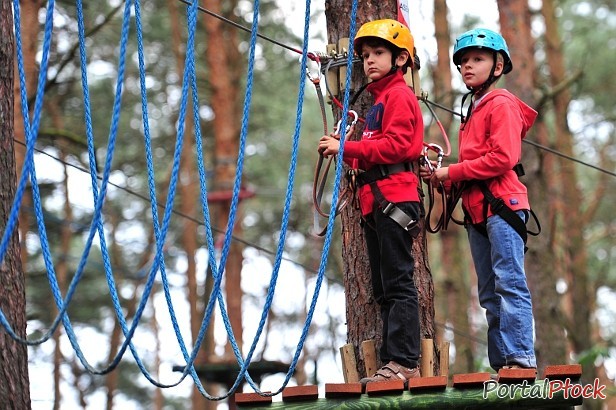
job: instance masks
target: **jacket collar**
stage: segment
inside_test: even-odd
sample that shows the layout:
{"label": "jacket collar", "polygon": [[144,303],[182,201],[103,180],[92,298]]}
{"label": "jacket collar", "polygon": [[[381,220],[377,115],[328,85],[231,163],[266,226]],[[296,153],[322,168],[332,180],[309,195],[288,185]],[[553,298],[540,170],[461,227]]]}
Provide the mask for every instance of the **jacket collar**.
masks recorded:
{"label": "jacket collar", "polygon": [[397,69],[393,74],[389,74],[376,81],[369,83],[366,89],[376,98],[387,88],[393,84],[401,83],[406,84],[401,70]]}

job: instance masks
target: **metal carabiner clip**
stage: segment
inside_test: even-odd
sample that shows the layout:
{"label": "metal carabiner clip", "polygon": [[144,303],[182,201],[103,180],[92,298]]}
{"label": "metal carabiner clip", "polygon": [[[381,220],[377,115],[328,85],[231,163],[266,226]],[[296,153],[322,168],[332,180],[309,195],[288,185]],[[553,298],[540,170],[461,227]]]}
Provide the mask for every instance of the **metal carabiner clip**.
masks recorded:
{"label": "metal carabiner clip", "polygon": [[[424,152],[424,157],[426,158],[426,162],[429,164],[429,168],[432,170],[441,168],[443,159],[444,157],[444,152],[443,148],[439,145],[434,143],[430,143],[425,145]],[[431,150],[437,153],[437,160],[436,167],[433,167],[428,158],[428,150]]]}
{"label": "metal carabiner clip", "polygon": [[[357,113],[353,110],[348,110],[348,114],[353,116],[353,121],[349,124],[347,124],[345,132],[345,138],[348,134],[356,124],[359,118]],[[335,135],[339,135],[342,122],[342,119],[340,119],[337,124],[334,130],[333,134]]]}

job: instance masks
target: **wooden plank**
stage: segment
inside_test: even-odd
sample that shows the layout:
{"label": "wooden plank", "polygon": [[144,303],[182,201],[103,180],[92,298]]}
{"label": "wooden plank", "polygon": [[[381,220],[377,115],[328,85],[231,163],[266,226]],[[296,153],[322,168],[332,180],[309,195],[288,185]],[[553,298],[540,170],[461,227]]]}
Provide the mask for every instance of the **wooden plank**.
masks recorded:
{"label": "wooden plank", "polygon": [[[484,396],[483,388],[465,389],[456,389],[448,386],[444,391],[415,393],[408,391],[368,395],[364,394],[359,397],[345,398],[320,398],[316,400],[307,402],[275,402],[264,408],[275,410],[283,409],[288,410],[330,410],[337,409],[341,410],[360,409],[423,409],[427,410],[448,409],[540,409],[562,409],[580,405],[584,402],[582,398],[565,398],[562,391],[555,392],[552,399],[540,397],[535,398],[523,397],[520,388],[512,394],[499,397],[497,389],[492,390]],[[531,388],[539,392],[547,391],[544,380],[540,380],[534,383],[530,383]],[[241,406],[243,410],[263,410],[264,406],[256,404],[252,407]],[[366,386],[385,384],[389,382],[370,383]],[[505,389],[510,385],[497,385]]]}
{"label": "wooden plank", "polygon": [[450,358],[449,354],[450,346],[450,342],[441,342],[439,349],[439,375],[449,377],[449,364]]}
{"label": "wooden plank", "polygon": [[499,383],[520,383],[524,381],[531,382],[535,380],[537,373],[535,369],[529,368],[515,368],[513,369],[501,368],[498,373],[498,379],[497,379]]}
{"label": "wooden plank", "polygon": [[377,364],[377,360],[375,344],[374,340],[367,340],[362,342],[361,346],[363,355],[366,374],[367,377],[372,377],[378,369]]}
{"label": "wooden plank", "polygon": [[[262,396],[255,392],[253,393],[235,393],[234,396],[235,402],[238,407],[251,406],[262,405],[266,405],[272,403],[272,396]],[[270,392],[264,392],[267,393],[272,393]]]}
{"label": "wooden plank", "polygon": [[454,388],[474,388],[481,387],[487,381],[491,380],[491,375],[487,372],[477,372],[479,373],[457,374],[453,375],[452,384]]}
{"label": "wooden plank", "polygon": [[433,339],[422,339],[421,342],[421,365],[420,363],[421,375],[423,377],[429,377],[434,376],[434,348]]}
{"label": "wooden plank", "polygon": [[366,393],[369,395],[381,395],[386,394],[390,395],[403,393],[404,389],[404,381],[400,379],[392,380],[374,382],[370,382],[366,384]]}
{"label": "wooden plank", "polygon": [[358,382],[360,378],[357,369],[357,362],[356,362],[354,346],[351,344],[346,344],[340,348],[341,360],[343,369],[343,375],[345,383],[351,383]]}
{"label": "wooden plank", "polygon": [[283,401],[287,402],[292,401],[299,401],[314,400],[318,399],[318,387],[315,385],[304,385],[302,386],[294,386],[286,387],[282,392],[282,397]]}
{"label": "wooden plank", "polygon": [[582,374],[582,364],[575,364],[573,365],[550,365],[545,368],[543,377],[552,380],[564,380],[568,378],[571,379],[579,379]]}
{"label": "wooden plank", "polygon": [[358,397],[362,394],[363,386],[359,383],[325,383],[325,397],[328,398],[353,397],[353,396]]}
{"label": "wooden plank", "polygon": [[434,376],[430,377],[424,377],[409,379],[408,383],[408,387],[411,392],[430,391],[441,390],[445,390],[447,386],[448,381],[446,376]]}

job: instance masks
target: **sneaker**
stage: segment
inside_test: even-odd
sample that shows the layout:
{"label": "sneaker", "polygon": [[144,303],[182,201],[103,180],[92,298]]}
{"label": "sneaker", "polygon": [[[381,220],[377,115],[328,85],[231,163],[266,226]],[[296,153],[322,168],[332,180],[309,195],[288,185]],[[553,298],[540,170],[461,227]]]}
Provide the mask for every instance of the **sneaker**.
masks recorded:
{"label": "sneaker", "polygon": [[378,370],[373,376],[363,378],[359,381],[363,385],[372,382],[379,382],[395,380],[403,380],[406,387],[409,379],[421,377],[419,367],[411,369],[400,365],[393,361],[391,361]]}

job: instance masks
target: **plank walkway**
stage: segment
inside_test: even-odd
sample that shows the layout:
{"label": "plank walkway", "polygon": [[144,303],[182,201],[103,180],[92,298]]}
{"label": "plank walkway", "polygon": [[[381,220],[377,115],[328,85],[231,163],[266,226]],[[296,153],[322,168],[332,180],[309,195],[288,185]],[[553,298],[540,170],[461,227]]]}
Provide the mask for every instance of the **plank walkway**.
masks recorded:
{"label": "plank walkway", "polygon": [[301,410],[338,409],[482,409],[570,409],[574,406],[581,405],[584,400],[580,397],[572,397],[562,389],[554,392],[551,398],[547,397],[550,389],[550,383],[557,380],[579,385],[582,371],[581,365],[557,365],[546,367],[542,378],[537,378],[534,370],[524,369],[502,369],[494,380],[490,373],[476,373],[453,375],[450,381],[446,376],[435,376],[412,379],[406,389],[401,380],[376,383],[370,383],[363,388],[360,383],[329,383],[325,385],[325,397],[319,397],[317,386],[313,385],[286,387],[282,393],[282,401],[273,402],[272,397],[262,396],[256,393],[236,393],[234,397],[237,408],[244,410],[261,410],[278,409]]}

